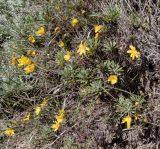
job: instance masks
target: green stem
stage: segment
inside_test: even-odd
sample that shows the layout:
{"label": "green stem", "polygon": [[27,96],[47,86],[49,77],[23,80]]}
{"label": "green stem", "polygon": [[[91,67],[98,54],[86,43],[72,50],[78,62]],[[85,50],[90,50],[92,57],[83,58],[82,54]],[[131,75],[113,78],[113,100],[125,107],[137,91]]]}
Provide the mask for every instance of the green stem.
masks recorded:
{"label": "green stem", "polygon": [[133,93],[127,91],[122,89],[113,87],[109,87],[109,89],[114,89],[120,91],[121,91],[128,94],[133,95]]}

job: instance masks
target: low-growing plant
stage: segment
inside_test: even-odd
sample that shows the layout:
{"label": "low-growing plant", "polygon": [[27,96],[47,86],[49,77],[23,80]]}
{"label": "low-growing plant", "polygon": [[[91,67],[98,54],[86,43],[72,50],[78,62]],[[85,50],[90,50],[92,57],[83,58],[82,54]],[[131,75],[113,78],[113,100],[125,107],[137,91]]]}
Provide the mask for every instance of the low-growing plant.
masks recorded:
{"label": "low-growing plant", "polygon": [[101,80],[98,80],[91,82],[90,85],[84,87],[83,85],[81,89],[80,87],[80,95],[81,97],[92,96],[97,94],[101,92],[102,90],[102,81]]}
{"label": "low-growing plant", "polygon": [[90,53],[93,54],[94,54],[100,44],[100,41],[93,38],[92,39],[88,39],[88,42],[87,42],[90,49],[91,49]]}
{"label": "low-growing plant", "polygon": [[113,23],[117,22],[120,15],[120,7],[119,9],[118,5],[111,4],[106,7],[102,9],[102,16],[104,17],[102,17],[104,21],[109,22],[115,22]]}
{"label": "low-growing plant", "polygon": [[123,73],[123,68],[118,64],[116,63],[112,60],[108,60],[104,62],[103,67],[104,71],[110,73],[110,74],[114,74],[121,75],[122,71]]}
{"label": "low-growing plant", "polygon": [[[146,57],[147,53],[143,48],[143,44],[148,41],[148,37],[144,38],[145,30],[150,21],[143,20],[141,14],[137,12],[131,12],[133,2],[111,1],[96,1],[92,2],[81,0],[68,1],[50,0],[41,1],[23,0],[1,0],[0,5],[0,33],[0,60],[1,64],[0,69],[0,107],[2,107],[0,111],[2,122],[0,130],[0,139],[6,148],[17,146],[23,137],[28,135],[34,148],[55,148],[55,146],[59,148],[86,148],[87,144],[92,149],[92,139],[85,135],[91,135],[98,148],[105,148],[107,145],[112,148],[112,144],[117,145],[117,139],[124,142],[122,130],[119,128],[121,124],[123,129],[123,123],[127,123],[127,129],[140,124],[144,119],[147,109],[145,112],[145,105],[148,101],[139,95],[139,87],[150,90],[156,79],[154,77],[145,84],[143,80],[147,79],[146,75],[149,65]],[[110,135],[111,131],[115,133],[115,137],[108,141],[105,137]],[[88,140],[88,143],[82,144],[80,140]],[[150,27],[158,22],[156,20]],[[78,138],[78,143],[73,139]],[[135,75],[137,81],[133,81]],[[136,34],[142,32],[141,36]],[[154,37],[150,31],[150,36]],[[122,136],[118,136],[120,131]],[[15,144],[11,141],[15,139]],[[137,31],[135,28],[141,28]],[[158,15],[157,11],[153,12]],[[113,123],[108,120],[112,119]],[[97,135],[100,140],[96,139]],[[58,111],[57,107],[61,107]],[[144,13],[147,10],[143,9]],[[122,19],[126,16],[128,18]],[[142,78],[137,77],[142,76]]]}
{"label": "low-growing plant", "polygon": [[142,22],[142,18],[137,14],[136,13],[132,13],[130,16],[130,25],[136,28],[141,27]]}
{"label": "low-growing plant", "polygon": [[112,40],[107,41],[106,43],[104,43],[103,47],[104,45],[104,49],[102,50],[107,51],[113,51],[117,49],[118,49],[118,45],[116,41]]}

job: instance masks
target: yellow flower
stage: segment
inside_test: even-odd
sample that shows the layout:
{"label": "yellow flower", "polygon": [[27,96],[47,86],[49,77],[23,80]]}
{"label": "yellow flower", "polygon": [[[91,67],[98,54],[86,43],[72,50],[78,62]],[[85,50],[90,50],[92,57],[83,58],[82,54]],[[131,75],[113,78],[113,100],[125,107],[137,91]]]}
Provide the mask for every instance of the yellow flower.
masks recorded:
{"label": "yellow flower", "polygon": [[65,55],[64,54],[64,59],[65,61],[69,61],[71,57],[71,52],[67,51]]}
{"label": "yellow flower", "polygon": [[59,47],[63,48],[65,45],[63,41],[60,41],[58,45],[59,45]]}
{"label": "yellow flower", "polygon": [[117,83],[118,81],[118,76],[116,75],[110,75],[108,78],[108,82],[109,82],[113,85]]}
{"label": "yellow flower", "polygon": [[59,33],[61,31],[60,27],[57,27],[54,29],[54,33]]}
{"label": "yellow flower", "polygon": [[30,65],[32,62],[29,58],[23,55],[22,54],[21,58],[18,59],[18,64],[19,62],[18,66]]}
{"label": "yellow flower", "polygon": [[12,65],[16,65],[17,59],[16,54],[15,56],[15,52],[12,56]]}
{"label": "yellow flower", "polygon": [[102,32],[103,26],[104,25],[95,25],[94,29],[95,31],[95,33],[99,33]]}
{"label": "yellow flower", "polygon": [[41,111],[41,107],[40,106],[36,106],[35,110],[35,114],[38,115],[39,115]]}
{"label": "yellow flower", "polygon": [[46,107],[48,103],[48,99],[44,98],[42,103],[40,104],[41,108]]}
{"label": "yellow flower", "polygon": [[37,31],[35,32],[36,34],[36,36],[41,36],[45,34],[45,28],[43,27],[39,27]]}
{"label": "yellow flower", "polygon": [[86,52],[91,50],[89,49],[91,48],[87,47],[86,43],[81,41],[80,45],[78,47],[77,53],[79,53],[79,55],[83,55],[82,54],[86,55]]}
{"label": "yellow flower", "polygon": [[128,129],[132,127],[131,126],[132,119],[129,115],[127,116],[122,119],[122,123],[127,123],[127,127]]}
{"label": "yellow flower", "polygon": [[7,128],[4,133],[6,136],[10,137],[14,136],[15,130],[12,128]]}
{"label": "yellow flower", "polygon": [[62,123],[64,119],[64,115],[58,115],[56,116],[55,117],[55,118],[58,123]]}
{"label": "yellow flower", "polygon": [[29,65],[24,68],[26,74],[32,73],[35,69],[35,64],[33,63]]}
{"label": "yellow flower", "polygon": [[28,40],[30,43],[35,43],[35,38],[31,35],[29,35]]}
{"label": "yellow flower", "polygon": [[27,53],[28,57],[30,55],[33,57],[35,57],[36,53],[36,51],[34,50],[28,50]]}
{"label": "yellow flower", "polygon": [[74,18],[72,18],[71,23],[71,24],[74,28],[79,22],[78,19]]}
{"label": "yellow flower", "polygon": [[21,121],[23,123],[28,122],[30,119],[31,114],[29,112],[26,117],[22,118]]}
{"label": "yellow flower", "polygon": [[129,53],[132,60],[136,60],[134,59],[140,57],[140,54],[141,56],[140,52],[138,52],[134,46],[130,45],[129,48],[131,49],[126,52]]}
{"label": "yellow flower", "polygon": [[64,108],[63,108],[58,111],[58,115],[64,115],[65,113]]}
{"label": "yellow flower", "polygon": [[59,128],[60,126],[60,123],[57,122],[54,124],[52,124],[51,128],[52,128],[55,133]]}

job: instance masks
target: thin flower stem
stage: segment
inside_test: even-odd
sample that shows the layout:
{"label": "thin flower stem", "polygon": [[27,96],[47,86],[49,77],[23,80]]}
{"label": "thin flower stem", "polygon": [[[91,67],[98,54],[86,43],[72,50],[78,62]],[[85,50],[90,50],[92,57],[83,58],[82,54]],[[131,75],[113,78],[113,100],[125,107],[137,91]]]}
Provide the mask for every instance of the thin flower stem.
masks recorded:
{"label": "thin flower stem", "polygon": [[112,96],[105,88],[101,87],[103,90],[105,92],[114,99],[116,98]]}
{"label": "thin flower stem", "polygon": [[133,93],[127,91],[122,89],[113,87],[109,87],[109,89],[113,89],[121,91],[128,94],[133,95]]}

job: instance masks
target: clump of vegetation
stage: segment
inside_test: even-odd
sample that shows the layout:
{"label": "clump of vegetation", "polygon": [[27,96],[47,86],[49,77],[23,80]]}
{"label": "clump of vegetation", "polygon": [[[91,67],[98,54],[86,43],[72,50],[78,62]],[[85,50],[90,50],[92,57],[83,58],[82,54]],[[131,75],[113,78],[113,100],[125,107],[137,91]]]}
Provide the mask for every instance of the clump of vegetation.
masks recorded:
{"label": "clump of vegetation", "polygon": [[[156,39],[158,33],[154,31],[159,29],[157,21],[159,4],[158,2],[153,2],[113,1],[98,1],[94,0],[92,2],[80,0],[70,1],[49,0],[42,1],[6,0],[0,1],[0,18],[1,22],[0,27],[0,50],[1,56],[0,60],[1,64],[0,71],[0,107],[2,107],[1,113],[0,141],[3,149],[6,145],[8,149],[13,147],[24,148],[96,148],[135,148],[140,147],[138,143],[141,135],[143,145],[143,139],[149,138],[150,140],[147,147],[150,148],[150,142],[156,147],[158,138],[153,132],[159,128],[158,118],[155,113],[158,108],[159,87],[157,83],[159,74],[156,68],[158,67],[159,45]],[[125,140],[123,135],[130,135],[131,133],[138,138],[130,138]],[[156,139],[153,139],[144,132],[147,127],[150,134],[154,135]],[[147,18],[148,14],[156,22],[149,22]],[[154,60],[154,65],[149,61]],[[141,128],[141,134],[138,133]]]}

